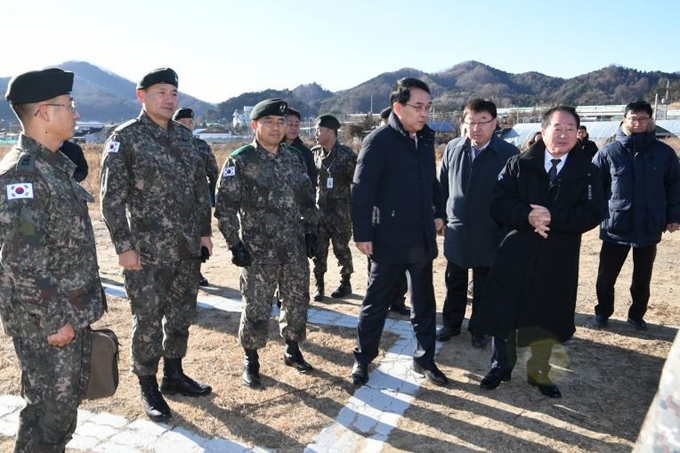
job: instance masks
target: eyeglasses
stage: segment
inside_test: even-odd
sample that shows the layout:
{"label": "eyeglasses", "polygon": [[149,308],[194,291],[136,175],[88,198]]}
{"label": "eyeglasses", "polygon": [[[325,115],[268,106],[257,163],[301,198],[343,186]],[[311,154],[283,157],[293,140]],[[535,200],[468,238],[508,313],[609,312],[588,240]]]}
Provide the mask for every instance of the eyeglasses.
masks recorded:
{"label": "eyeglasses", "polygon": [[268,128],[273,128],[277,127],[282,128],[286,127],[286,123],[284,119],[277,119],[279,120],[271,119],[264,119],[257,122],[267,127]]}
{"label": "eyeglasses", "polygon": [[468,127],[481,126],[479,127],[489,124],[495,120],[493,118],[487,121],[480,121],[472,122],[464,121],[464,124],[468,126]]}
{"label": "eyeglasses", "polygon": [[626,119],[632,123],[636,123],[643,124],[649,122],[651,118],[649,117],[626,117]]}
{"label": "eyeglasses", "polygon": [[428,113],[431,109],[432,105],[431,104],[423,105],[413,105],[406,103],[405,105],[410,107],[417,111],[419,113]]}
{"label": "eyeglasses", "polygon": [[63,107],[71,109],[72,113],[76,113],[77,107],[76,103],[73,99],[69,104],[64,104],[48,103],[44,104],[50,106]]}

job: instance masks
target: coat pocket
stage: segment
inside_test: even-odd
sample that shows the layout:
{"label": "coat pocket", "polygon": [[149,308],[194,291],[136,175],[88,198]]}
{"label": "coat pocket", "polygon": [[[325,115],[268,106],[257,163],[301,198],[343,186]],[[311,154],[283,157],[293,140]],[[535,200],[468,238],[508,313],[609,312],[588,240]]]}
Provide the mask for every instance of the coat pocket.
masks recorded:
{"label": "coat pocket", "polygon": [[633,222],[631,205],[632,205],[631,201],[619,199],[610,199],[608,204],[609,218],[605,220],[606,228],[610,233],[619,234],[625,233],[631,230]]}

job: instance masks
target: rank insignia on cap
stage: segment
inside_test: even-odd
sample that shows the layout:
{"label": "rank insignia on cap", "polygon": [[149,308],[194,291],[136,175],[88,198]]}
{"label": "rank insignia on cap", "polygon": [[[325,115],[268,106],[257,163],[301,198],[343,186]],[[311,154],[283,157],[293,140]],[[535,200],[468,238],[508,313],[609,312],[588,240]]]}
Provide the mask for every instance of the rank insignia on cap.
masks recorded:
{"label": "rank insignia on cap", "polygon": [[223,177],[226,177],[235,176],[236,172],[236,170],[235,166],[228,166],[230,167],[226,167],[223,172]]}
{"label": "rank insignia on cap", "polygon": [[116,153],[119,151],[120,143],[115,141],[112,141],[107,144],[106,151],[109,153]]}
{"label": "rank insignia on cap", "polygon": [[32,183],[19,183],[15,184],[9,184],[6,186],[7,190],[7,200],[18,199],[32,199],[33,197]]}

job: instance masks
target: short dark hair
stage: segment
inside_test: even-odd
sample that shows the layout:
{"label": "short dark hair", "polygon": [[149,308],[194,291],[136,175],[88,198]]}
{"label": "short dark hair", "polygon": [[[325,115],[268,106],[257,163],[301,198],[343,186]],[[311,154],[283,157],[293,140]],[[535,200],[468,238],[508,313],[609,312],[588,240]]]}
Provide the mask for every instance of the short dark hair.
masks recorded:
{"label": "short dark hair", "polygon": [[467,103],[464,109],[464,117],[471,113],[477,113],[488,112],[495,119],[497,116],[497,107],[493,102],[485,100],[480,98],[477,98],[472,100]]}
{"label": "short dark hair", "polygon": [[584,125],[580,125],[578,129],[587,132],[587,127]]}
{"label": "short dark hair", "polygon": [[393,87],[390,99],[390,104],[397,102],[403,105],[409,101],[410,97],[410,89],[414,87],[423,90],[429,94],[430,90],[426,83],[416,78],[403,78],[398,80]]}
{"label": "short dark hair", "polygon": [[566,113],[572,115],[576,121],[577,128],[580,126],[580,118],[576,111],[575,107],[567,106],[557,106],[548,110],[543,116],[541,125],[542,129],[546,129],[550,124],[551,118],[555,112],[559,112]]}
{"label": "short dark hair", "polygon": [[385,120],[388,119],[392,111],[392,109],[391,107],[387,107],[381,111],[379,115],[381,120]]}
{"label": "short dark hair", "polygon": [[640,100],[638,101],[632,102],[625,106],[624,116],[631,112],[635,113],[643,111],[647,113],[651,117],[653,114],[653,110],[650,104],[645,101]]}
{"label": "short dark hair", "polygon": [[290,107],[288,107],[287,113],[287,117],[289,115],[293,115],[297,117],[299,121],[300,119],[301,121],[301,116],[299,111]]}

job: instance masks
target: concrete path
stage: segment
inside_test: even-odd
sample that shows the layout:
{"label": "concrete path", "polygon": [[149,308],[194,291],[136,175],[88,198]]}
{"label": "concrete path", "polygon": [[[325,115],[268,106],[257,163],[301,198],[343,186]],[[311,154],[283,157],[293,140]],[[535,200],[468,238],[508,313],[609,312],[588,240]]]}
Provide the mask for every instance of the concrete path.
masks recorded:
{"label": "concrete path", "polygon": [[[410,322],[387,319],[385,330],[396,334],[399,338],[387,353],[385,359],[370,374],[370,382],[353,393],[332,424],[320,431],[304,452],[380,452],[389,435],[413,400],[423,379],[411,371],[412,353],[415,342]],[[270,450],[244,444],[236,440],[216,438],[204,438],[185,429],[142,419],[129,420],[123,417],[105,413],[95,413],[79,410],[78,427],[72,441],[66,446],[70,449],[98,452],[130,453],[135,452],[229,453],[266,452]],[[0,436],[14,437],[18,424],[18,416],[24,401],[19,397],[6,395],[0,397]],[[357,317],[319,309],[309,308],[309,323],[356,328]],[[199,297],[199,307],[241,313],[241,301],[216,296]],[[126,297],[123,286],[105,285],[106,292],[113,296]],[[278,314],[278,309],[274,308],[273,314]]]}

